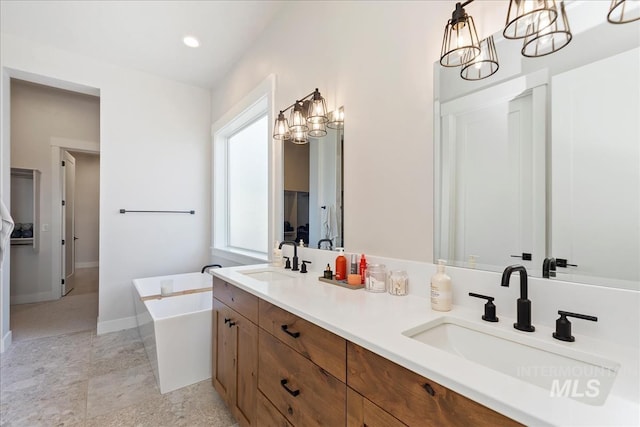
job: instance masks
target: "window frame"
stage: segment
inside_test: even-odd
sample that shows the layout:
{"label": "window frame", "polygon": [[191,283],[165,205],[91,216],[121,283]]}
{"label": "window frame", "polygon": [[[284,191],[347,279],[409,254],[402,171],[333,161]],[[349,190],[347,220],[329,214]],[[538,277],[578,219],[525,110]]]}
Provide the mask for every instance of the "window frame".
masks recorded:
{"label": "window frame", "polygon": [[[249,264],[269,261],[271,254],[271,244],[282,228],[282,221],[277,219],[282,217],[282,210],[275,209],[282,204],[282,146],[280,141],[275,140],[271,137],[273,129],[275,79],[274,75],[270,75],[212,125],[212,189],[211,212],[212,217],[211,238],[211,255],[215,258],[221,258],[240,264]],[[267,166],[268,182],[267,186],[268,216],[267,232],[268,242],[266,252],[256,251],[233,247],[229,243],[229,219],[228,168],[228,142],[230,138],[266,114],[267,118],[268,133]]]}

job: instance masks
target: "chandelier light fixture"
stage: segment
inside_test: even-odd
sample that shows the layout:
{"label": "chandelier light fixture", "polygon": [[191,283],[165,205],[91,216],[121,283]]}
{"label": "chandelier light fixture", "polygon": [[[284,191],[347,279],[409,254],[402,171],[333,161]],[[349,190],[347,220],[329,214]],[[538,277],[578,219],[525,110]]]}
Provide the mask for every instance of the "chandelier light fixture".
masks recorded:
{"label": "chandelier light fixture", "polygon": [[628,0],[612,0],[607,17],[608,22],[615,24],[620,24],[632,22],[640,19],[640,1],[634,0],[626,1]]}
{"label": "chandelier light fixture", "polygon": [[[568,45],[573,38],[563,0],[558,3],[554,0],[510,0],[503,34],[506,39],[524,39],[521,55],[529,58],[540,57],[554,53]],[[495,74],[499,68],[498,56],[493,37],[488,37],[479,42],[473,18],[467,14],[464,8],[475,0],[468,0],[463,3],[457,2],[451,18],[447,21],[441,51],[440,64],[445,67],[461,66],[460,77],[466,80],[480,80]],[[611,0],[607,19],[610,23],[621,24],[640,20],[640,0]],[[332,127],[330,122],[327,127]]]}
{"label": "chandelier light fixture", "polygon": [[[335,129],[342,129],[344,121],[344,113],[342,108],[331,113],[331,118],[327,113],[326,102],[317,88],[313,92],[280,111],[273,127],[273,138],[277,140],[289,140],[293,143],[299,145],[308,143],[310,137],[319,138],[327,135],[327,127]],[[285,118],[285,113],[291,109],[289,119]]]}

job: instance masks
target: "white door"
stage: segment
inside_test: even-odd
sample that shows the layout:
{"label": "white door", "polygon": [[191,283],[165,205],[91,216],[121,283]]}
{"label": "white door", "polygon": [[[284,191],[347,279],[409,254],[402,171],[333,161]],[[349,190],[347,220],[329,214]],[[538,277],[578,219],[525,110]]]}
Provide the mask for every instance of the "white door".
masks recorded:
{"label": "white door", "polygon": [[62,253],[62,287],[61,291],[63,296],[69,293],[73,288],[73,277],[75,270],[75,217],[74,213],[75,179],[75,158],[66,151],[64,151],[61,165],[62,169],[62,218],[62,234],[63,238],[61,243]]}

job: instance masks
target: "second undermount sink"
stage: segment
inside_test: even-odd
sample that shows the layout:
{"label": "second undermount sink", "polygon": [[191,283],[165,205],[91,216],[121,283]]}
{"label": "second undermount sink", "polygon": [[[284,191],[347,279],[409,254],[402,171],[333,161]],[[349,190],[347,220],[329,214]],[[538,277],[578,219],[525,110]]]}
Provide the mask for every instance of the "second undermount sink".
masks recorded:
{"label": "second undermount sink", "polygon": [[444,317],[403,332],[404,335],[423,343],[479,364],[483,366],[548,390],[550,397],[568,397],[590,405],[603,405],[614,383],[620,364],[594,355],[576,351],[568,346],[564,349],[559,345],[536,340],[514,331],[506,331],[493,327],[451,317]]}
{"label": "second undermount sink", "polygon": [[240,271],[240,273],[249,277],[256,280],[268,282],[294,279],[298,277],[297,274],[285,271],[279,268],[268,267],[254,270],[250,270]]}

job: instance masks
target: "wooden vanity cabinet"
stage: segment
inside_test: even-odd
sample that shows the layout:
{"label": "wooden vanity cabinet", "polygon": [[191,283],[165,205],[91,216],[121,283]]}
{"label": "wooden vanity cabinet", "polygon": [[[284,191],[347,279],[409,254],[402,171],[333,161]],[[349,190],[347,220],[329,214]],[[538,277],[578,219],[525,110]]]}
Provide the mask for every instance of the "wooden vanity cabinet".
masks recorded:
{"label": "wooden vanity cabinet", "polygon": [[422,426],[515,426],[520,424],[486,407],[413,372],[293,314],[219,279],[213,278],[213,384],[241,426],[295,427],[319,426],[378,427]]}
{"label": "wooden vanity cabinet", "polygon": [[347,346],[347,382],[348,386],[382,409],[409,426],[435,426],[439,427],[450,426],[516,426],[520,424],[486,407],[357,345],[349,342]]}
{"label": "wooden vanity cabinet", "polygon": [[241,426],[254,426],[256,419],[257,380],[258,356],[258,328],[255,322],[257,322],[258,298],[214,277],[213,295],[212,362],[212,381],[215,388]]}

